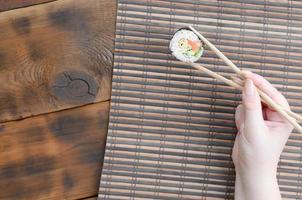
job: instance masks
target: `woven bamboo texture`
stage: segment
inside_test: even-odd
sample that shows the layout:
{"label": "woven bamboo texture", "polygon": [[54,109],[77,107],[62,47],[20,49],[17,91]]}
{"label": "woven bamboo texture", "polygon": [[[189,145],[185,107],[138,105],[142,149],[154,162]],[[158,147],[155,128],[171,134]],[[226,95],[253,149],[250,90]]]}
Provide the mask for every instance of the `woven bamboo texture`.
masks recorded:
{"label": "woven bamboo texture", "polygon": [[[218,82],[176,60],[169,51],[169,42],[175,30],[189,25],[193,25],[239,67],[249,69],[264,76],[276,86],[288,99],[293,110],[302,114],[302,1],[229,0],[227,1],[215,0],[119,0],[118,9],[110,120],[106,151],[99,193],[99,199],[121,200],[126,199],[190,199],[195,200],[233,199],[235,173],[231,158],[231,153],[236,131],[234,123],[234,112],[241,99],[240,92]],[[281,157],[278,170],[279,185],[284,199],[302,199],[302,147],[301,143],[302,135],[294,132],[291,136]],[[199,62],[210,69],[229,77],[234,72],[207,49]]]}

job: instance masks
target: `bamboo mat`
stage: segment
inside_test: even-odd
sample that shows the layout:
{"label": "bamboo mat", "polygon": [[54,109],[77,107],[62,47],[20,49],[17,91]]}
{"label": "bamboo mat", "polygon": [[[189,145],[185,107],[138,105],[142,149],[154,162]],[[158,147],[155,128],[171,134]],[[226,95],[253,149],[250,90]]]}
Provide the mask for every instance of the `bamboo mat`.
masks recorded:
{"label": "bamboo mat", "polygon": [[[114,70],[113,71],[112,96],[109,130],[105,157],[99,192],[99,199],[121,200],[128,199],[233,199],[235,174],[231,158],[231,152],[236,131],[234,123],[234,111],[241,98],[240,93],[192,69],[173,58],[168,48],[169,40],[177,29],[191,24],[202,33],[239,67],[247,68],[264,76],[270,81],[288,98],[292,108],[302,114],[302,1],[224,0],[119,0],[117,22]],[[302,199],[302,154],[301,135],[293,132],[282,155],[278,170],[278,178],[283,197],[287,199]],[[210,51],[206,51],[200,63],[223,75],[229,75],[233,72],[227,67]]]}

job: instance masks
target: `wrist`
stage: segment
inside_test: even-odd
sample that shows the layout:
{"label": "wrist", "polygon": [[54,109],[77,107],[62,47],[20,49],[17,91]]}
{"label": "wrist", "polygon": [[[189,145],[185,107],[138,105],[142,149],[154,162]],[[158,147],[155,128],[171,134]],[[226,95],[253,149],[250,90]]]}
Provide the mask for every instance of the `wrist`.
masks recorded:
{"label": "wrist", "polygon": [[240,173],[236,172],[236,178],[238,178],[242,183],[242,185],[253,185],[256,183],[260,185],[269,185],[269,184],[277,182],[277,172],[273,170],[269,171],[258,171],[254,170],[256,171],[243,172]]}
{"label": "wrist", "polygon": [[276,171],[273,170],[269,171],[260,171],[255,170],[251,171],[248,171],[240,172],[240,175],[236,170],[235,197],[235,199],[242,200],[255,200],[253,199],[262,200],[281,200],[281,196],[276,175]]}
{"label": "wrist", "polygon": [[258,179],[259,181],[260,179],[267,180],[272,180],[276,179],[277,173],[277,167],[266,167],[264,168],[240,169],[236,169],[236,176],[243,180],[247,180],[246,181]]}
{"label": "wrist", "polygon": [[271,178],[275,178],[277,174],[277,172],[278,162],[263,163],[257,162],[259,163],[250,163],[240,162],[235,166],[236,175],[242,178],[249,179],[262,178],[260,177],[266,178],[264,177]]}

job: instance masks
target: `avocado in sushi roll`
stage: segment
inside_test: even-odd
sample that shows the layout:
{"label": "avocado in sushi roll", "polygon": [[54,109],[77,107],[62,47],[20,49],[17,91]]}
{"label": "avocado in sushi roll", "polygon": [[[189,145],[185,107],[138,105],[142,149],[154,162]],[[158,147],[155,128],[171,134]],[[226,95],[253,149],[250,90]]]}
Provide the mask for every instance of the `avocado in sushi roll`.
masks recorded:
{"label": "avocado in sushi roll", "polygon": [[203,44],[199,38],[195,33],[190,30],[184,29],[179,29],[174,35],[171,41],[170,42],[170,51],[171,49],[173,55],[178,59],[185,62],[195,62],[200,59],[203,53],[204,47],[203,49]]}

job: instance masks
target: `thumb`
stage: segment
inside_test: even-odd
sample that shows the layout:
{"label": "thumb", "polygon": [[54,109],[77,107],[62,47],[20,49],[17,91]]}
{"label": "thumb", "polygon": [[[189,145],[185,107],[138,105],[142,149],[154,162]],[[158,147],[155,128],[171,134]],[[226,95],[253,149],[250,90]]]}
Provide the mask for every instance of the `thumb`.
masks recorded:
{"label": "thumb", "polygon": [[248,79],[247,79],[244,86],[243,91],[242,98],[244,109],[244,134],[246,135],[247,139],[251,139],[261,133],[262,128],[264,124],[264,119],[263,119],[261,102],[260,97],[254,85],[252,80]]}

